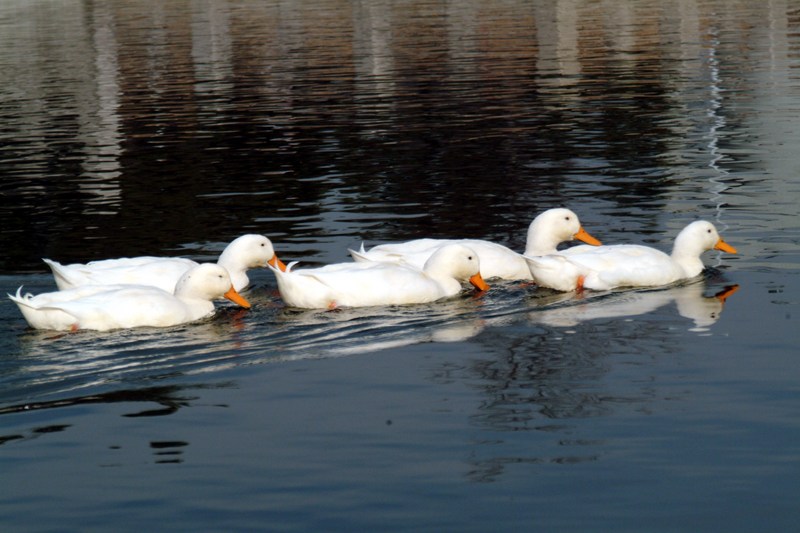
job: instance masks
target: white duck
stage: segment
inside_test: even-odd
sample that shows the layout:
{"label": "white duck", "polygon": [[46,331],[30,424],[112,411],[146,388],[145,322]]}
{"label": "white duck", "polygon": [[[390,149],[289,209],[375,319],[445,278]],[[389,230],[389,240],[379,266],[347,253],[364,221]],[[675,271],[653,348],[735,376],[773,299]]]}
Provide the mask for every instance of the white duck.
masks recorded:
{"label": "white duck", "polygon": [[34,328],[64,331],[86,329],[102,331],[143,326],[165,327],[194,321],[215,313],[212,300],[224,297],[247,309],[251,305],[234,289],[227,271],[221,266],[214,264],[201,264],[184,273],[175,286],[174,294],[153,286],[143,285],[89,285],[34,296],[30,294],[22,295],[20,286],[15,296],[8,295],[18,306],[29,325]]}
{"label": "white duck", "polygon": [[[156,286],[171,293],[180,277],[190,269],[198,265],[197,262],[184,258],[141,256],[143,257],[124,258],[93,261],[86,264],[76,264],[64,265],[48,259],[42,259],[51,267],[57,286],[62,290],[87,285],[139,284]],[[264,267],[268,263],[285,270],[285,265],[277,258],[270,240],[263,235],[249,234],[239,237],[231,242],[222,252],[217,262],[229,272],[235,289],[242,292],[249,284],[247,273],[248,268]]]}
{"label": "white duck", "polygon": [[488,290],[488,286],[481,277],[479,257],[476,253],[465,245],[455,244],[442,247],[432,254],[422,270],[409,265],[381,262],[341,263],[313,269],[291,270],[292,265],[284,272],[270,266],[276,276],[279,291],[284,302],[289,306],[303,308],[325,308],[412,304],[430,302],[455,295],[462,290],[461,281],[467,280],[480,290]]}
{"label": "white duck", "polygon": [[[360,251],[349,250],[354,261],[375,261],[403,263],[422,268],[429,257],[438,249],[445,245],[458,243],[468,246],[477,253],[480,259],[481,275],[484,279],[499,278],[510,280],[532,280],[530,269],[522,255],[504,246],[485,240],[463,239],[429,239],[425,238],[401,243],[378,245],[366,252],[362,243]],[[558,208],[545,211],[536,217],[529,226],[525,254],[535,256],[555,253],[560,242],[576,239],[596,246],[602,244],[582,228],[577,215],[569,209]]]}
{"label": "white duck", "polygon": [[587,288],[595,290],[607,290],[619,287],[649,287],[667,285],[680,280],[692,278],[700,274],[705,266],[700,258],[703,252],[714,249],[730,253],[737,253],[736,249],[725,242],[711,223],[706,221],[696,221],[684,228],[676,237],[671,256],[651,247],[639,245],[613,245],[596,247],[578,246],[564,250],[558,253],[539,257],[525,255],[533,277],[540,286],[566,291]]}

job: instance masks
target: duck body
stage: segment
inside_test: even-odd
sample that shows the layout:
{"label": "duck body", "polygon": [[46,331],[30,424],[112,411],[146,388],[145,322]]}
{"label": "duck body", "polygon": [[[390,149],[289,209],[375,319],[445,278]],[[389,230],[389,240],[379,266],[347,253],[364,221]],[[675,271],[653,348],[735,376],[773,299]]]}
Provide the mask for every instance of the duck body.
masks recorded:
{"label": "duck body", "polygon": [[424,268],[425,263],[436,251],[442,247],[455,244],[466,246],[475,251],[480,259],[481,271],[481,276],[485,279],[497,278],[509,280],[520,280],[531,279],[530,270],[522,255],[502,245],[490,241],[471,239],[438,239],[424,238],[401,243],[392,243],[375,246],[368,251],[364,250],[363,245],[359,252],[350,249],[351,255],[355,261],[360,262],[372,261],[377,262],[386,262],[410,265],[420,270]]}
{"label": "duck body", "polygon": [[[56,284],[61,290],[87,285],[108,285],[129,284],[152,285],[171,293],[182,275],[192,268],[198,266],[197,262],[184,258],[141,256],[140,257],[109,259],[80,264],[63,265],[49,259],[43,259],[52,270]],[[217,262],[227,270],[237,291],[244,290],[249,284],[247,269],[266,266],[268,261],[280,268],[286,268],[275,253],[271,242],[266,236],[250,234],[238,237],[224,249]]]}
{"label": "duck body", "polygon": [[488,289],[480,274],[480,266],[477,253],[460,243],[442,247],[433,253],[422,269],[406,264],[370,261],[329,265],[321,268],[280,271],[274,267],[270,267],[276,275],[279,291],[284,302],[291,307],[315,308],[357,307],[385,305],[400,305],[430,302],[458,294],[462,288],[461,281],[468,281],[482,290]]}
{"label": "duck body", "polygon": [[583,246],[578,246],[579,250],[572,251],[568,250],[562,251],[559,255],[578,267],[578,271],[584,275],[583,287],[594,290],[606,290],[618,287],[647,287],[667,285],[679,280],[697,276],[702,270],[702,262],[700,270],[688,269],[669,255],[657,249],[645,246],[624,244],[600,247],[596,250],[588,250]]}
{"label": "duck body", "polygon": [[129,284],[134,285],[148,285],[156,287],[168,292],[172,292],[180,276],[190,269],[198,265],[195,261],[183,258],[173,258],[143,256],[132,258],[123,258],[97,261],[81,264],[62,265],[56,261],[48,259],[42,259],[51,269],[57,286],[60,290],[67,290],[85,286],[121,285]]}
{"label": "duck body", "polygon": [[[480,259],[481,276],[485,279],[498,278],[508,280],[531,280],[532,276],[525,258],[520,254],[502,245],[490,241],[471,239],[436,239],[427,238],[398,243],[385,244],[376,246],[367,251],[362,245],[359,252],[350,250],[351,255],[355,261],[377,261],[409,264],[421,269],[434,252],[444,246],[459,244],[469,247],[477,253]],[[569,240],[577,239],[596,245],[601,243],[582,229],[576,213],[564,208],[557,208],[545,211],[536,217],[529,226],[527,237],[525,255],[542,255],[554,253],[559,243]]]}
{"label": "duck body", "polygon": [[566,257],[558,254],[539,256],[524,256],[534,280],[538,286],[564,292],[571,292],[583,287],[586,270],[575,263],[570,262]]}
{"label": "duck body", "polygon": [[671,255],[644,245],[612,245],[596,247],[578,246],[564,250],[550,256],[526,257],[534,279],[542,286],[564,291],[586,288],[594,290],[607,290],[619,287],[650,287],[667,285],[678,281],[695,277],[703,271],[704,266],[700,257],[703,252],[714,249],[736,254],[736,249],[726,243],[719,235],[712,223],[705,221],[696,221],[685,227],[676,238]]}
{"label": "duck body", "polygon": [[249,303],[233,288],[228,274],[222,266],[211,264],[203,264],[189,270],[181,277],[176,285],[174,294],[150,285],[89,285],[37,295],[21,295],[21,288],[10,299],[16,303],[29,325],[34,328],[63,331],[82,329],[105,331],[115,329],[147,326],[156,327],[166,327],[194,321],[214,314],[213,300],[224,297],[244,307],[250,307]]}

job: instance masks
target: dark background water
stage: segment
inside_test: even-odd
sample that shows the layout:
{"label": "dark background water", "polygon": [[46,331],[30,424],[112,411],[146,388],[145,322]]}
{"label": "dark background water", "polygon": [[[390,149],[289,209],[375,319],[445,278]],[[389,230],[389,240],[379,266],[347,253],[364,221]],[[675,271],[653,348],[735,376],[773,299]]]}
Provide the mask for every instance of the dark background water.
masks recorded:
{"label": "dark background water", "polygon": [[[250,312],[224,308],[211,320],[178,328],[67,335],[29,331],[12,302],[0,306],[0,523],[21,530],[95,529],[474,530],[750,531],[791,529],[797,524],[800,469],[798,325],[800,86],[797,81],[800,5],[795,2],[538,2],[4,2],[0,8],[0,281],[5,292],[54,290],[41,257],[67,262],[156,253],[212,261],[230,240],[248,231],[269,235],[282,259],[310,265],[347,260],[346,247],[427,236],[485,237],[522,251],[529,221],[546,208],[567,205],[602,241],[646,243],[668,250],[677,231],[697,217],[713,220],[739,255],[706,254],[709,270],[700,282],[664,290],[561,296],[516,283],[496,283],[485,296],[404,308],[301,312],[283,307],[270,272],[254,272]],[[734,284],[740,288],[723,307],[712,295]]]}

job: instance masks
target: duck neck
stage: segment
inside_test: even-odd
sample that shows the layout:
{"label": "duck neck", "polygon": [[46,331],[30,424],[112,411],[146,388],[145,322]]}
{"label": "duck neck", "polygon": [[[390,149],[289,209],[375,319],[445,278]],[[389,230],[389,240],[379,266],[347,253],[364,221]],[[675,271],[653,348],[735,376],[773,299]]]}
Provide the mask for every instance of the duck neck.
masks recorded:
{"label": "duck neck", "polygon": [[704,268],[704,264],[700,258],[702,251],[695,246],[681,240],[679,236],[675,243],[670,257],[683,269],[686,277],[694,277],[701,273]]}
{"label": "duck neck", "polygon": [[235,251],[231,250],[228,246],[220,255],[217,261],[217,264],[224,267],[230,273],[232,273],[232,270],[241,270],[241,261],[236,261],[235,256],[236,256]]}
{"label": "duck neck", "polygon": [[454,295],[461,291],[462,287],[461,282],[454,278],[451,273],[446,272],[435,265],[427,265],[424,270],[425,274],[438,283],[444,290],[444,295]]}
{"label": "duck neck", "polygon": [[248,266],[243,265],[241,261],[237,260],[235,253],[225,249],[218,259],[217,264],[223,267],[228,271],[234,286],[238,290],[243,290],[249,283],[249,278],[247,275],[247,270]]}
{"label": "duck neck", "polygon": [[198,294],[197,291],[186,285],[176,288],[175,295],[181,301],[188,305],[193,318],[198,318],[206,315],[214,311],[214,305],[211,300]]}
{"label": "duck neck", "polygon": [[556,253],[557,247],[561,240],[550,232],[546,231],[539,227],[538,221],[534,220],[529,227],[526,244],[525,255],[536,256],[548,255]]}

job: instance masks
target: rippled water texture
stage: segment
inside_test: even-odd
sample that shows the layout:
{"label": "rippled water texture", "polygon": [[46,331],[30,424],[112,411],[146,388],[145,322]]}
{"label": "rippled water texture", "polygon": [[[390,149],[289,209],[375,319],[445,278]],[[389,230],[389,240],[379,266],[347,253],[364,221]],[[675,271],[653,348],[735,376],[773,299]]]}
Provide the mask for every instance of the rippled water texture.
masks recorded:
{"label": "rippled water texture", "polygon": [[561,295],[518,282],[493,282],[490,292],[419,306],[305,312],[283,306],[270,271],[252,271],[251,311],[222,305],[214,318],[175,328],[65,334],[30,330],[11,301],[0,305],[0,530],[162,530],[709,531],[789,531],[800,520],[800,366],[797,361],[800,245],[800,37],[800,4],[793,1],[470,1],[68,2],[11,0],[0,4],[0,281],[4,292],[55,290],[41,257],[68,263],[131,255],[180,255],[212,262],[231,239],[248,232],[270,236],[281,259],[311,266],[349,260],[347,248],[426,236],[485,238],[523,251],[528,223],[544,209],[565,205],[578,213],[585,228],[605,243],[641,243],[668,251],[677,232],[692,219],[711,219],[739,254],[706,253],[703,278],[663,289]]}

